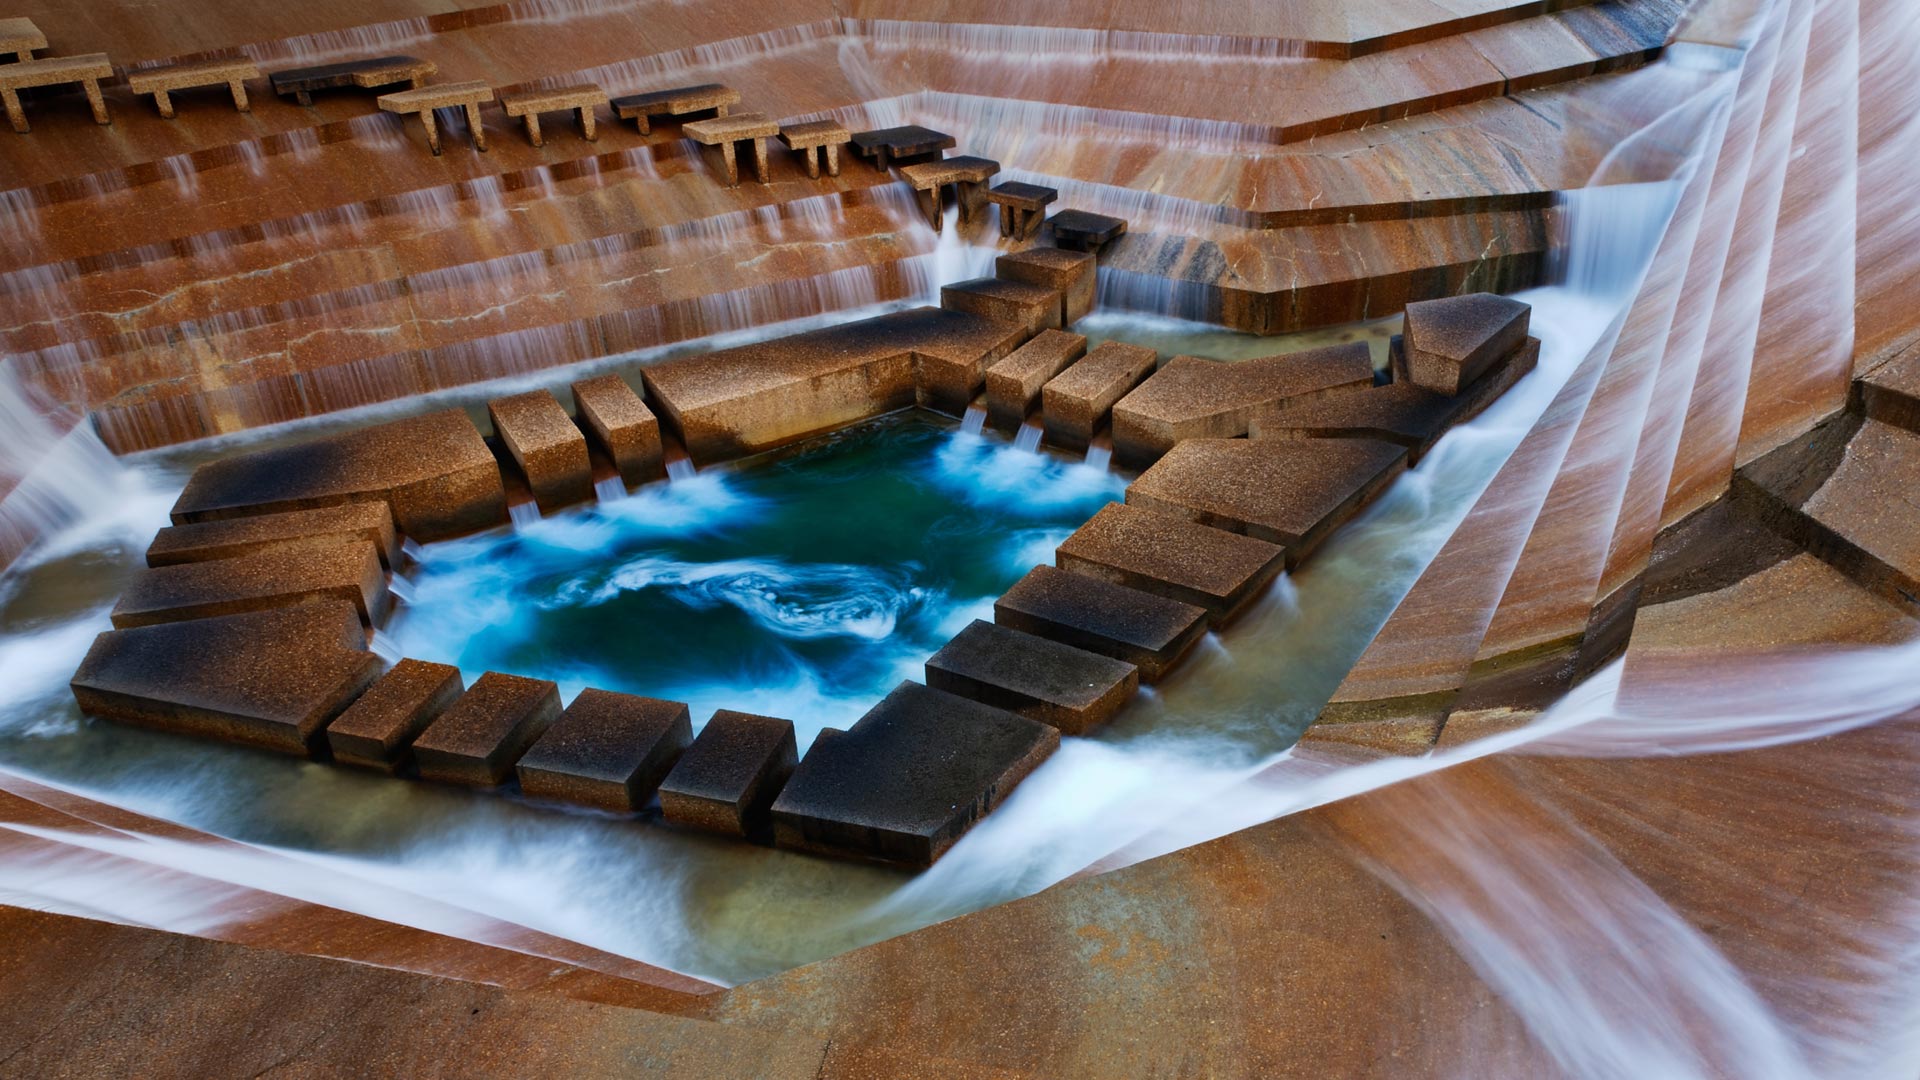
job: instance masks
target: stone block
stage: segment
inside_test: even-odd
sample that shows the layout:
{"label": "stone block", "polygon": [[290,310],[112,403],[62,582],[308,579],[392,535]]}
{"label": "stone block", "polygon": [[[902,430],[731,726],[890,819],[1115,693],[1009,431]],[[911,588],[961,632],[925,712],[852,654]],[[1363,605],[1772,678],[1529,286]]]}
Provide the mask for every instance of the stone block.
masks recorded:
{"label": "stone block", "polygon": [[917,125],[905,125],[854,133],[850,140],[857,155],[871,159],[877,170],[884,172],[896,165],[939,158],[944,151],[957,145],[954,136]]}
{"label": "stone block", "polygon": [[401,555],[400,542],[390,513],[384,503],[358,502],[329,507],[172,526],[159,530],[147,551],[146,561],[152,567],[230,558],[271,550],[299,546],[315,540],[347,541],[358,540],[373,544],[381,563],[390,569]]}
{"label": "stone block", "polygon": [[1285,567],[1285,548],[1260,540],[1198,524],[1184,517],[1126,504],[1108,504],[1056,549],[1056,566],[1205,608],[1213,625],[1222,625],[1252,603]]}
{"label": "stone block", "polygon": [[14,62],[0,66],[0,98],[11,125],[16,132],[24,133],[30,130],[18,92],[71,83],[79,84],[86,96],[97,124],[111,123],[100,82],[113,77],[113,67],[106,53],[90,54],[34,59],[29,55]]}
{"label": "stone block", "polygon": [[561,712],[556,683],[488,671],[483,674],[453,705],[431,722],[412,744],[417,771],[423,779],[481,787],[501,786],[512,774],[515,764]]}
{"label": "stone block", "polygon": [[1372,350],[1363,341],[1229,363],[1177,355],[1113,407],[1113,432],[1116,458],[1133,467],[1146,467],[1178,442],[1190,438],[1232,438],[1246,434],[1251,415],[1262,406],[1282,400],[1361,390],[1373,386]]}
{"label": "stone block", "polygon": [[335,762],[396,773],[411,763],[411,745],[421,732],[458,699],[464,690],[458,668],[404,657],[326,728],[326,739]]}
{"label": "stone block", "polygon": [[524,795],[623,813],[643,809],[691,739],[689,708],[683,703],[585,688],[521,758],[516,769]]}
{"label": "stone block", "polygon": [[119,598],[111,617],[116,629],[289,606],[324,598],[338,598],[352,603],[366,624],[375,625],[387,612],[391,599],[375,545],[359,538],[310,540],[227,558],[149,568],[141,572]]}
{"label": "stone block", "polygon": [[664,819],[680,825],[764,842],[771,839],[769,809],[796,766],[797,754],[793,725],[787,720],[720,709],[710,719],[658,788]]}
{"label": "stone block", "polygon": [[548,391],[538,390],[488,402],[488,412],[496,432],[522,472],[543,514],[592,498],[591,464],[585,437],[559,403]]}
{"label": "stone block", "polygon": [[997,277],[1048,287],[1060,293],[1062,298],[1061,327],[1066,327],[1092,310],[1097,298],[1097,260],[1092,254],[1051,247],[1037,247],[996,257],[995,270]]}
{"label": "stone block", "polygon": [[941,287],[941,307],[966,312],[1002,322],[1020,325],[1030,334],[1049,328],[1060,329],[1061,298],[1058,292],[1049,287],[994,277],[975,279]]}
{"label": "stone block", "polygon": [[985,370],[985,385],[989,418],[995,425],[1011,430],[1019,428],[1039,402],[1043,385],[1085,353],[1086,337],[1049,328]]}
{"label": "stone block", "polygon": [[1162,679],[1208,631],[1206,609],[1099,578],[1038,565],[994,603],[996,623],[1136,665],[1142,680],[1151,683]]}
{"label": "stone block", "polygon": [[442,151],[435,110],[460,108],[465,113],[469,135],[478,151],[488,151],[484,126],[480,114],[480,105],[494,100],[493,90],[485,81],[469,80],[420,86],[382,95],[376,99],[377,106],[385,112],[417,115],[422,122],[431,152],[437,157]]}
{"label": "stone block", "polygon": [[1056,213],[1049,221],[1057,245],[1068,250],[1097,253],[1106,244],[1116,239],[1127,231],[1127,223],[1124,219],[1077,209],[1068,209]]}
{"label": "stone block", "polygon": [[237,111],[251,111],[245,85],[246,80],[259,77],[259,70],[253,61],[243,57],[233,58],[220,58],[161,66],[128,73],[127,87],[135,96],[153,94],[158,112],[164,119],[175,116],[170,94],[183,90],[216,86],[227,87]]}
{"label": "stone block", "polygon": [[1194,439],[1180,442],[1127,488],[1127,504],[1188,518],[1200,524],[1254,537],[1286,548],[1288,566],[1296,566],[1330,534],[1382,491],[1406,467],[1406,449],[1377,440],[1341,439],[1284,440]]}
{"label": "stone block", "polygon": [[417,89],[438,71],[435,62],[402,55],[360,59],[287,69],[272,73],[269,78],[273,91],[280,96],[294,96],[298,104],[309,107],[312,103],[311,95],[315,90],[349,87],[370,89],[404,82]]}
{"label": "stone block", "polygon": [[1487,292],[1406,304],[1404,340],[1407,370],[1412,384],[1440,394],[1455,395],[1478,379],[1494,362],[1516,350],[1527,339],[1531,306],[1519,301]]}
{"label": "stone block", "polygon": [[196,470],[171,511],[175,525],[371,500],[386,502],[401,533],[426,543],[505,523],[507,517],[504,486],[496,459],[465,412],[451,409],[282,446],[236,454],[203,464]]}
{"label": "stone block", "polygon": [[816,741],[772,806],[776,845],[790,849],[924,867],[931,865],[1058,748],[1060,736],[1056,729],[1013,713],[915,683],[903,682],[845,733]]}
{"label": "stone block", "polygon": [[1416,464],[1447,431],[1474,418],[1538,364],[1539,340],[1531,338],[1459,395],[1447,396],[1401,381],[1356,392],[1286,400],[1257,408],[1249,420],[1249,435],[1256,439],[1377,439],[1407,448],[1409,466]]}
{"label": "stone block", "polygon": [[925,685],[1038,720],[1068,735],[1081,735],[1111,718],[1139,689],[1139,670],[1132,664],[994,623],[975,620],[925,662]]}
{"label": "stone block", "polygon": [[365,632],[351,603],[331,600],[282,609],[109,631],[99,634],[70,682],[77,704],[87,714],[133,724],[306,756],[317,748],[323,728],[373,682],[381,670],[378,659],[365,650]]}
{"label": "stone block", "polygon": [[727,116],[729,107],[739,102],[741,97],[738,91],[720,84],[702,84],[647,92],[614,98],[610,103],[619,118],[635,120],[640,134],[650,134],[652,116],[678,117],[711,110],[717,118]]}
{"label": "stone block", "polygon": [[1068,449],[1084,449],[1111,414],[1113,407],[1153,373],[1158,357],[1153,349],[1112,341],[1104,342],[1042,387],[1042,414],[1046,437],[1051,444]]}
{"label": "stone block", "polygon": [[631,487],[662,478],[664,474],[663,448],[658,420],[628,383],[619,374],[609,374],[573,383],[571,387],[579,417],[596,446],[614,463],[626,485]]}

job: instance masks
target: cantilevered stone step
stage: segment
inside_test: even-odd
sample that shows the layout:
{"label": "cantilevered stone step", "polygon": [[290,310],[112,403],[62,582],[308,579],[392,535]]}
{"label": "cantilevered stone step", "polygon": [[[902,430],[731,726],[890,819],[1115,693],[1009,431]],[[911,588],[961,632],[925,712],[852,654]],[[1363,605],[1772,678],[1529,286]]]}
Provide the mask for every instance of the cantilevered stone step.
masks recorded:
{"label": "cantilevered stone step", "polygon": [[1047,287],[1061,293],[1061,326],[1065,327],[1092,311],[1097,295],[1096,258],[1090,253],[1068,251],[1057,247],[1038,247],[998,256],[995,263],[995,275],[1003,279]]}
{"label": "cantilevered stone step", "polygon": [[383,502],[354,502],[337,506],[171,526],[159,530],[148,549],[146,559],[149,567],[231,558],[321,540],[361,540],[374,544],[382,564],[391,567],[400,555],[400,545],[391,514]]}
{"label": "cantilevered stone step", "polygon": [[1057,245],[1067,250],[1097,254],[1104,245],[1116,239],[1127,231],[1127,222],[1120,218],[1078,209],[1064,209],[1055,214],[1046,224],[1052,229]]}
{"label": "cantilevered stone step", "polygon": [[1049,328],[1061,329],[1061,313],[1064,309],[1061,294],[1049,286],[995,277],[973,279],[941,287],[941,307],[1023,326],[1031,334]]}
{"label": "cantilevered stone step", "polygon": [[1007,797],[1014,787],[1058,748],[1060,733],[1043,723],[915,683],[903,682],[847,732],[815,741],[772,807],[776,843],[779,847],[923,867],[931,865],[968,830]]}
{"label": "cantilevered stone step", "polygon": [[200,465],[171,510],[175,524],[370,501],[387,503],[401,532],[424,543],[506,522],[505,493],[497,462],[471,421],[460,410],[447,410],[282,446],[231,455]]}
{"label": "cantilevered stone step", "polygon": [[335,762],[395,773],[411,763],[411,745],[420,733],[460,697],[464,688],[458,668],[404,657],[326,728],[326,739]]}
{"label": "cantilevered stone step", "polygon": [[997,426],[1010,430],[1019,428],[1040,400],[1043,386],[1086,352],[1086,337],[1049,328],[988,368],[985,373],[985,387],[989,420]]}
{"label": "cantilevered stone step", "polygon": [[711,717],[659,787],[664,819],[675,824],[763,842],[771,839],[770,807],[797,765],[795,730],[789,720],[719,709]]}
{"label": "cantilevered stone step", "polygon": [[1920,346],[1916,346],[1869,372],[1856,383],[1864,415],[1872,419],[1920,434]]}
{"label": "cantilevered stone step", "polygon": [[99,635],[70,682],[77,702],[85,713],[144,726],[299,755],[315,750],[323,727],[370,685],[380,672],[379,660],[364,649],[365,633],[354,607],[345,601],[327,600],[296,607],[110,631]]}
{"label": "cantilevered stone step", "polygon": [[1136,665],[1144,682],[1153,683],[1162,678],[1208,630],[1206,609],[1098,578],[1047,566],[1037,566],[995,602],[995,622]]}
{"label": "cantilevered stone step", "polygon": [[1293,353],[1228,363],[1177,355],[1113,407],[1114,454],[1123,462],[1143,468],[1184,438],[1234,438],[1246,434],[1250,417],[1259,407],[1283,400],[1364,389],[1373,385],[1371,351],[1365,343],[1356,342]]}
{"label": "cantilevered stone step", "polygon": [[415,761],[421,778],[480,787],[500,786],[512,775],[515,764],[561,712],[556,683],[487,671],[446,711],[433,721],[412,745]]}
{"label": "cantilevered stone step", "polygon": [[625,484],[631,487],[662,478],[664,474],[664,455],[658,420],[628,383],[619,374],[609,374],[573,383],[571,387],[579,417],[597,448],[613,462]]}
{"label": "cantilevered stone step", "polygon": [[1257,408],[1249,420],[1248,434],[1255,439],[1380,439],[1407,448],[1409,466],[1415,465],[1447,431],[1474,418],[1537,365],[1540,340],[1531,338],[1456,397],[1435,393],[1403,380],[1355,392],[1286,400]]}
{"label": "cantilevered stone step", "polygon": [[1043,385],[1041,397],[1044,429],[1048,441],[1061,448],[1076,449],[1086,447],[1101,426],[1105,424],[1114,406],[1153,372],[1159,355],[1150,348],[1107,340]]}
{"label": "cantilevered stone step", "polygon": [[626,814],[644,808],[691,739],[689,707],[683,703],[589,688],[583,689],[518,762],[516,770],[522,792],[530,797],[548,799]]}
{"label": "cantilevered stone step", "polygon": [[388,611],[390,596],[376,545],[356,537],[342,540],[323,538],[261,550],[230,558],[155,567],[142,571],[122,594],[111,613],[117,629],[287,606],[326,597],[350,601],[368,625],[375,625]]}
{"label": "cantilevered stone step", "polygon": [[1068,735],[1080,735],[1111,718],[1139,688],[1139,673],[1135,665],[1001,625],[975,620],[935,653],[924,665],[927,686],[1008,710],[1049,725]]}
{"label": "cantilevered stone step", "polygon": [[1475,294],[1408,303],[1405,312],[1405,360],[1410,381],[1417,386],[1440,394],[1457,395],[1527,339],[1531,307],[1523,302],[1488,293]]}
{"label": "cantilevered stone step", "polygon": [[1176,514],[1111,502],[1057,548],[1056,563],[1061,569],[1092,576],[1205,608],[1214,626],[1223,624],[1249,606],[1285,566],[1285,548],[1264,541],[1201,525]]}
{"label": "cantilevered stone step", "polygon": [[488,402],[488,413],[496,432],[525,477],[541,512],[550,512],[592,497],[592,476],[586,438],[554,397],[543,389]]}
{"label": "cantilevered stone step", "polygon": [[1388,443],[1372,440],[1291,440],[1191,439],[1178,444],[1127,488],[1127,504],[1160,511],[1286,547],[1288,567],[1296,566],[1330,534],[1382,491],[1406,466],[1406,450]]}

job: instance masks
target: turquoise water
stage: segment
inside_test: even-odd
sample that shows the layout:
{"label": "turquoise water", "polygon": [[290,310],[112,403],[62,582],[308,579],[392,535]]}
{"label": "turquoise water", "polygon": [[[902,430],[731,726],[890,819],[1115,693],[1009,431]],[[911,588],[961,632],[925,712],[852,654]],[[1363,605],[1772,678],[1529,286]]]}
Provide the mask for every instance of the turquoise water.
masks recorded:
{"label": "turquoise water", "polygon": [[1123,496],[1122,477],[1064,459],[1023,451],[925,413],[908,411],[850,428],[790,451],[642,488],[630,497],[573,508],[524,526],[425,547],[410,571],[412,595],[387,628],[404,655],[459,665],[470,680],[486,669],[557,680],[567,697],[586,686],[688,701],[697,724],[722,706],[794,719],[803,745],[823,726],[846,727],[902,678],[918,678],[925,659],[972,618],[991,618],[992,601],[1106,502]]}

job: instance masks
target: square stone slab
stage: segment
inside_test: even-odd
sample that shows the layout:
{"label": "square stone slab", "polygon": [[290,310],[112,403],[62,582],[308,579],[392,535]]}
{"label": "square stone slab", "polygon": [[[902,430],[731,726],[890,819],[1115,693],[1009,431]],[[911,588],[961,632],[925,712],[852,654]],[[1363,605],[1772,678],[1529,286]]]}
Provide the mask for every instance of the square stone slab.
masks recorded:
{"label": "square stone slab", "polygon": [[1229,438],[1245,435],[1252,413],[1260,407],[1281,400],[1365,389],[1375,383],[1370,348],[1362,341],[1236,362],[1218,362],[1190,356],[1175,356],[1113,407],[1114,455],[1125,464],[1144,468],[1179,441],[1190,438]]}
{"label": "square stone slab", "polygon": [[1126,495],[1127,504],[1187,517],[1201,524],[1248,535],[1287,548],[1288,566],[1296,566],[1330,534],[1382,491],[1406,467],[1406,449],[1376,440],[1322,439],[1290,440],[1196,439],[1181,442],[1129,486]]}
{"label": "square stone slab", "polygon": [[1057,213],[1049,220],[1058,246],[1071,250],[1097,252],[1103,246],[1127,232],[1127,223],[1124,219],[1077,209],[1067,209]]}
{"label": "square stone slab", "polygon": [[141,572],[119,598],[110,616],[116,628],[123,628],[288,606],[321,598],[337,598],[351,602],[367,625],[375,625],[388,611],[390,595],[375,544],[355,537],[311,539],[227,558],[154,567]]}
{"label": "square stone slab", "polygon": [[944,286],[941,290],[941,307],[961,311],[1021,326],[1031,335],[1049,327],[1060,329],[1061,296],[1050,287],[997,278],[981,278]]}
{"label": "square stone slab", "polygon": [[581,421],[591,435],[593,443],[615,464],[625,485],[631,488],[664,477],[663,448],[658,420],[627,381],[617,374],[609,374],[573,383],[571,389]]}
{"label": "square stone slab", "polygon": [[310,540],[363,541],[373,544],[382,564],[390,568],[400,556],[400,542],[390,513],[382,502],[357,502],[331,507],[171,526],[159,530],[147,551],[147,565],[153,567],[228,558],[298,545]]}
{"label": "square stone slab", "polygon": [[488,402],[488,413],[498,435],[521,470],[543,514],[592,498],[591,466],[585,437],[556,399],[543,389]]}
{"label": "square stone slab", "polygon": [[70,682],[77,703],[84,713],[133,724],[303,756],[316,750],[323,728],[373,682],[381,670],[378,659],[365,650],[365,633],[352,604],[331,599],[290,608],[103,632],[98,636]]}
{"label": "square stone slab", "polygon": [[1053,445],[1068,449],[1083,449],[1106,421],[1114,405],[1153,373],[1159,354],[1148,348],[1107,340],[1042,387],[1042,411],[1046,437]]}
{"label": "square stone slab", "polygon": [[394,774],[411,762],[411,743],[427,726],[458,699],[464,689],[458,668],[404,657],[326,728],[326,738],[336,763],[366,767]]}
{"label": "square stone slab", "polygon": [[660,786],[659,793],[665,819],[676,824],[766,842],[772,838],[768,810],[795,767],[797,758],[794,728],[788,720],[720,709],[712,716]]}
{"label": "square stone slab", "polygon": [[1415,386],[1453,396],[1474,382],[1497,360],[1519,347],[1528,336],[1530,306],[1520,301],[1486,292],[1406,304],[1404,333],[1407,369]]}
{"label": "square stone slab", "polygon": [[690,713],[685,703],[585,688],[519,761],[516,770],[523,794],[531,796],[617,812],[632,812],[644,808],[691,739]]}
{"label": "square stone slab", "polygon": [[816,741],[772,806],[776,845],[790,849],[924,867],[929,866],[1059,747],[1060,732],[1040,722],[912,682],[903,682],[848,731]]}
{"label": "square stone slab", "polygon": [[1139,689],[1139,672],[1135,665],[1001,625],[975,620],[935,653],[925,664],[926,686],[992,705],[1050,725],[1066,735],[1080,735],[1110,719]]}
{"label": "square stone slab", "polygon": [[997,600],[994,607],[996,623],[1136,665],[1142,680],[1151,683],[1163,678],[1208,631],[1206,609],[1099,578],[1038,565]]}
{"label": "square stone slab", "polygon": [[512,775],[515,764],[561,712],[556,683],[487,671],[446,711],[433,721],[412,745],[415,761],[421,778],[479,787],[498,787]]}
{"label": "square stone slab", "polygon": [[1252,603],[1285,567],[1285,549],[1271,543],[1202,525],[1180,516],[1141,507],[1110,503],[1056,549],[1056,563],[1061,569],[1089,575],[1205,608],[1214,626],[1224,623]]}
{"label": "square stone slab", "polygon": [[1092,254],[1051,247],[1037,247],[996,257],[995,274],[1001,278],[1045,286],[1059,292],[1062,298],[1061,326],[1065,328],[1091,311],[1096,299],[1096,280],[1097,260]]}
{"label": "square stone slab", "polygon": [[985,386],[989,419],[996,425],[1010,430],[1019,428],[1040,400],[1042,386],[1085,353],[1086,340],[1084,336],[1059,330],[1044,330],[1018,349],[985,370]]}

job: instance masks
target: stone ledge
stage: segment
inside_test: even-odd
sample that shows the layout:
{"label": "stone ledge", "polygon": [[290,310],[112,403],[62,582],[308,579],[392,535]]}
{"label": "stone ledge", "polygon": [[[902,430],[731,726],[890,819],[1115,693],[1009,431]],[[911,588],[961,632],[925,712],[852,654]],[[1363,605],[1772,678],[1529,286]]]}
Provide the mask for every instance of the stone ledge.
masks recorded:
{"label": "stone ledge", "polygon": [[1181,516],[1111,502],[1058,547],[1055,560],[1060,569],[1081,573],[1204,608],[1214,625],[1222,625],[1249,606],[1285,567],[1285,550],[1277,545],[1197,524]]}
{"label": "stone ledge", "polygon": [[1082,735],[1111,718],[1138,690],[1139,674],[1135,665],[1002,625],[976,620],[939,649],[925,664],[926,685],[1046,723],[1066,735]]}
{"label": "stone ledge", "polygon": [[1177,355],[1113,407],[1113,427],[1116,459],[1139,468],[1150,464],[1179,441],[1191,438],[1232,438],[1245,435],[1253,413],[1262,406],[1286,399],[1302,399],[1372,387],[1374,378],[1370,348],[1358,342],[1229,363]]}
{"label": "stone ledge", "polygon": [[390,597],[376,545],[355,537],[342,540],[323,538],[282,545],[229,558],[159,566],[142,571],[120,597],[111,614],[114,626],[121,629],[157,623],[240,613],[334,598],[351,602],[367,626],[377,625],[389,609]]}

